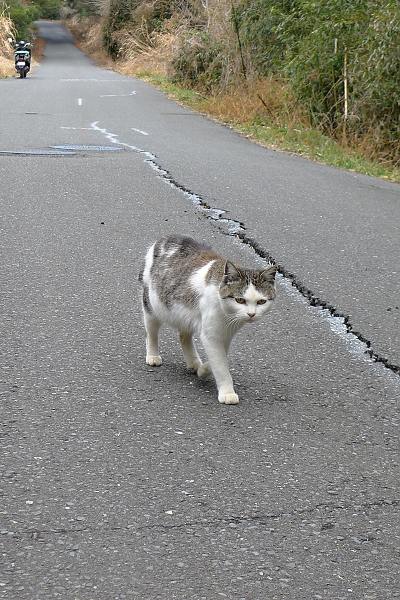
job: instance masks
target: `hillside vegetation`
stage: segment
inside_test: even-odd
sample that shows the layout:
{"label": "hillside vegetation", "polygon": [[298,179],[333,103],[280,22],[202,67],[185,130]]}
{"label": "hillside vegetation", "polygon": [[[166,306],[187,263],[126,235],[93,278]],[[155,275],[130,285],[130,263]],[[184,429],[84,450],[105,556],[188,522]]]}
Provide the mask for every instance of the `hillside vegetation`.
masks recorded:
{"label": "hillside vegetation", "polygon": [[396,165],[400,164],[400,6],[397,0],[246,0],[93,0],[69,0],[70,11],[87,17],[97,28],[91,42],[101,44],[110,57],[124,63],[133,71],[149,71],[167,76],[170,81],[188,87],[213,100],[214,111],[229,119],[244,119],[254,125],[305,130],[313,128],[381,162]]}
{"label": "hillside vegetation", "polygon": [[0,1],[0,13],[3,19],[8,19],[11,21],[13,34],[11,37],[18,39],[23,39],[30,40],[32,37],[32,25],[34,21],[41,18],[48,19],[58,19],[60,15],[60,11],[62,0],[4,0]]}

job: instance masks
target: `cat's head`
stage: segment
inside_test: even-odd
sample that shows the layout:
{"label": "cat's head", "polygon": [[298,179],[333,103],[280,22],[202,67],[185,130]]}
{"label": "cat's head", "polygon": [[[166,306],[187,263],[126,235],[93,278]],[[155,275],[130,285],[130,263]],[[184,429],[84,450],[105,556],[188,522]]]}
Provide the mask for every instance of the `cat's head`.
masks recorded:
{"label": "cat's head", "polygon": [[268,265],[265,269],[259,270],[250,270],[239,268],[228,260],[225,265],[223,278],[220,284],[219,291],[221,305],[224,312],[231,319],[244,322],[254,322],[263,316],[272,306],[276,295],[275,284],[275,277],[277,270],[276,265]]}

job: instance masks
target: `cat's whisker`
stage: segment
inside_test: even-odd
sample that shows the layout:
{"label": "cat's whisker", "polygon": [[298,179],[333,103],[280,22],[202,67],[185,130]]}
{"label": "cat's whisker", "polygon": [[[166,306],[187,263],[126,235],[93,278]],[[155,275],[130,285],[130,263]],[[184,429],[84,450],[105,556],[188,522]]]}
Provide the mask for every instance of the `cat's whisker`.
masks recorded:
{"label": "cat's whisker", "polygon": [[228,324],[231,326],[239,324],[241,321],[240,319],[233,317],[229,320]]}
{"label": "cat's whisker", "polygon": [[232,332],[232,335],[234,335],[236,329],[240,327],[243,323],[243,319],[239,319],[233,316],[227,320],[227,327],[230,332]]}

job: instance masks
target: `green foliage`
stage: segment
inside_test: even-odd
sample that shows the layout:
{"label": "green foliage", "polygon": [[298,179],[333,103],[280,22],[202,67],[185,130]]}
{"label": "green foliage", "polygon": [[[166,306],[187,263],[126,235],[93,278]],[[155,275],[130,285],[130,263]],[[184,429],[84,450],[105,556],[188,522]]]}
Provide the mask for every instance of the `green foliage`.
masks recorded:
{"label": "green foliage", "polygon": [[59,18],[61,4],[61,0],[36,0],[29,3],[26,3],[21,0],[8,0],[3,5],[5,10],[10,17],[16,29],[16,35],[17,39],[30,39],[32,36],[31,28],[34,21],[41,18],[50,19],[55,19]]}
{"label": "green foliage", "polygon": [[372,127],[385,146],[385,140],[395,148],[399,133],[400,43],[400,5],[396,0],[273,0],[243,0],[239,6],[240,32],[258,73],[265,75],[277,74],[287,78],[301,103],[307,107],[313,122],[327,130],[333,130],[344,127],[344,65],[347,60],[348,79],[348,112],[347,130],[359,136],[366,134]]}
{"label": "green foliage", "polygon": [[18,0],[12,0],[10,4],[6,7],[9,15],[15,27],[17,39],[29,39],[31,35],[30,27],[33,21],[39,18],[40,12],[36,5],[30,5],[28,6],[23,4]]}
{"label": "green foliage", "polygon": [[306,27],[300,13],[301,0],[272,0],[267,3],[263,0],[243,0],[235,11],[240,27],[240,34],[252,57],[252,61],[258,72],[265,74],[278,71],[285,64],[288,48],[295,48],[299,38],[300,31]]}
{"label": "green foliage", "polygon": [[397,0],[385,3],[372,15],[369,35],[361,43],[354,57],[354,67],[352,71],[352,81],[354,109],[354,113],[359,116],[361,123],[373,125],[377,136],[383,133],[383,145],[388,154],[400,161],[400,24],[400,8]]}
{"label": "green foliage", "polygon": [[55,20],[60,18],[61,0],[35,0],[35,4],[40,12],[40,18],[47,19],[53,19]]}

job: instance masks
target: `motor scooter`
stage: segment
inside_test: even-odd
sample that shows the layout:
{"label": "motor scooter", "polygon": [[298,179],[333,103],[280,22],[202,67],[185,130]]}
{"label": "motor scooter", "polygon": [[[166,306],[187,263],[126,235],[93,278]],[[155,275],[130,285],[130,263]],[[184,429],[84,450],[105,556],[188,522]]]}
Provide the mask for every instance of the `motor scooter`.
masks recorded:
{"label": "motor scooter", "polygon": [[15,53],[15,68],[21,79],[22,78],[26,78],[27,74],[30,69],[30,52],[27,50],[17,50]]}

